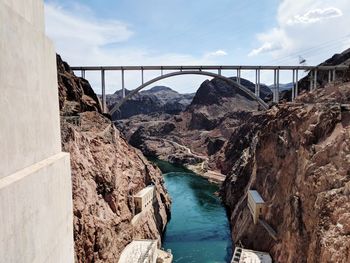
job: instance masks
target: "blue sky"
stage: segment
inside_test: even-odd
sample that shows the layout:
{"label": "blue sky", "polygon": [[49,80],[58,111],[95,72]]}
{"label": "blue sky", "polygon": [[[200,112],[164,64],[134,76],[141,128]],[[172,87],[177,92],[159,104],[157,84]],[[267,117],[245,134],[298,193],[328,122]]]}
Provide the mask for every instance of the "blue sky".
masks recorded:
{"label": "blue sky", "polygon": [[[141,1],[130,0],[114,1],[103,0],[105,1],[78,1],[82,4],[87,4],[98,14],[103,14],[106,19],[117,19],[128,24],[134,33],[127,43],[120,44],[121,47],[125,45],[136,48],[143,48],[152,52],[167,53],[189,53],[192,55],[197,56],[218,50],[225,50],[230,56],[233,64],[236,57],[240,55],[242,47],[249,48],[252,44],[255,33],[273,26],[275,22],[274,15],[277,10],[276,0],[257,1],[253,0],[240,1],[236,0],[206,1],[190,1],[186,0],[168,1],[161,0]],[[242,45],[231,45],[238,42]],[[259,19],[251,19],[258,15]]]}
{"label": "blue sky", "polygon": [[[70,65],[170,65],[213,64],[276,65],[298,64],[298,57],[302,55],[310,66],[321,62],[336,52],[340,52],[349,46],[350,29],[345,26],[350,23],[349,15],[350,11],[348,0],[305,0],[301,1],[291,0],[210,0],[132,0],[46,0],[45,0],[47,33],[55,43],[56,49]],[[204,79],[203,77],[190,77],[186,76],[164,81],[158,84],[168,85],[182,92],[190,92],[196,89]],[[119,87],[119,76],[111,75],[107,77],[107,89],[111,92]],[[136,87],[139,81],[138,76],[130,74],[127,77],[127,88],[131,89]],[[91,74],[88,78],[95,87],[99,86],[98,76]],[[272,74],[262,73],[263,82],[270,83],[272,79]],[[243,76],[252,80],[254,72],[244,72]],[[288,82],[291,74],[287,73],[282,76],[282,82]],[[158,73],[154,72],[146,76],[150,78]]]}

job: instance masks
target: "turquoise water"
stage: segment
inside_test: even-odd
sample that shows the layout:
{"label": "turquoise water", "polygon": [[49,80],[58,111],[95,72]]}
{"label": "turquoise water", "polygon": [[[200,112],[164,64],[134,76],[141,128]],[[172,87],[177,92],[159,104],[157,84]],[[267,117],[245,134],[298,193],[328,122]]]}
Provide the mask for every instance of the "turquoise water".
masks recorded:
{"label": "turquoise water", "polygon": [[225,210],[220,201],[214,194],[219,188],[215,185],[210,183],[206,180],[181,168],[162,162],[157,161],[157,165],[160,167],[164,174],[165,183],[172,200],[171,219],[167,226],[163,241],[163,247],[166,249],[171,249],[174,256],[174,262],[179,263],[214,263],[218,262],[223,263],[230,262],[231,254],[231,242],[229,225]]}

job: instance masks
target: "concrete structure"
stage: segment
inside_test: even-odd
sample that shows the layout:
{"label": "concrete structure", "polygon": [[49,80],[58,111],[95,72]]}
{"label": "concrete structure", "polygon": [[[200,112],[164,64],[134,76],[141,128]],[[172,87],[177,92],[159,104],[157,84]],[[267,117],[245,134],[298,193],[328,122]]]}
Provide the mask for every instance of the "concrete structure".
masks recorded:
{"label": "concrete structure", "polygon": [[256,224],[258,223],[259,217],[263,212],[264,207],[265,203],[264,201],[260,195],[256,190],[248,190],[248,197],[247,204],[248,202],[248,207],[251,213],[253,218],[254,224]]}
{"label": "concrete structure", "polygon": [[171,252],[170,253],[170,249],[169,251],[165,251],[161,249],[157,249],[157,259],[156,263],[172,263],[173,259],[173,256]]}
{"label": "concrete structure", "polygon": [[44,8],[42,0],[0,0],[0,83],[1,87],[0,102],[0,147],[1,151],[0,166],[0,240],[1,262],[61,262],[74,262],[72,197],[69,155],[61,152],[56,60],[55,52],[52,44],[46,37],[44,31]]}
{"label": "concrete structure", "polygon": [[258,221],[261,226],[264,227],[264,228],[270,236],[271,237],[276,241],[278,240],[277,233],[267,222],[262,219],[259,219]]}
{"label": "concrete structure", "polygon": [[123,250],[118,263],[172,263],[173,256],[170,252],[162,250],[157,248],[157,240],[134,240],[126,246]]}
{"label": "concrete structure", "polygon": [[151,185],[152,186],[147,186],[147,187],[143,189],[134,196],[135,210],[136,213],[139,213],[146,209],[148,206],[152,205],[155,199],[155,186]]}
{"label": "concrete structure", "polygon": [[[144,88],[160,80],[174,76],[190,74],[195,75],[204,75],[206,76],[220,78],[235,86],[257,101],[261,105],[263,109],[267,109],[268,105],[264,101],[260,99],[260,80],[261,70],[274,72],[273,98],[273,102],[278,103],[279,101],[280,83],[280,71],[292,71],[291,77],[293,85],[292,92],[292,101],[298,94],[299,71],[311,71],[310,84],[310,91],[317,87],[317,72],[322,71],[327,71],[329,76],[328,81],[335,81],[336,75],[336,71],[344,71],[349,69],[349,66],[344,65],[332,66],[239,66],[226,66],[216,65],[214,66],[105,66],[71,67],[72,70],[81,72],[81,76],[85,79],[85,71],[101,71],[102,107],[105,113],[107,110],[106,104],[105,81],[105,75],[106,71],[121,71],[121,82],[123,100],[116,104],[110,112],[111,115],[118,110],[123,103],[132,97]],[[141,74],[141,85],[132,91],[126,96],[125,91],[125,71],[139,71]],[[241,84],[241,73],[243,70],[248,71],[255,71],[255,92],[252,92]],[[159,71],[161,75],[146,82],[144,80],[144,71]],[[237,82],[223,75],[223,71],[232,71],[236,72]],[[170,73],[164,74],[166,71],[176,71]],[[217,74],[210,72],[214,70],[217,71]]]}
{"label": "concrete structure", "polygon": [[126,246],[122,253],[118,262],[121,263],[156,263],[157,259],[157,241],[155,240],[135,240]]}
{"label": "concrete structure", "polygon": [[238,247],[236,247],[234,253],[231,263],[272,263],[272,259],[269,253],[251,250],[245,249]]}

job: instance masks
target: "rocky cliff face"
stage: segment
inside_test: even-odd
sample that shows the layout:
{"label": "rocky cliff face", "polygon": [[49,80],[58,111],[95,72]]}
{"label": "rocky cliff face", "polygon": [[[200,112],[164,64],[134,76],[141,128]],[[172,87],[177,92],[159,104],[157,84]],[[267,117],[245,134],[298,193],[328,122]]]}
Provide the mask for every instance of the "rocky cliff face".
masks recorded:
{"label": "rocky cliff face", "polygon": [[76,77],[66,62],[62,61],[61,57],[57,54],[57,61],[59,96],[59,103],[61,115],[76,115],[81,112],[88,111],[96,111],[100,113],[102,112],[100,105],[99,100],[97,96],[86,79]]}
{"label": "rocky cliff face", "polygon": [[[221,79],[215,78],[210,81],[208,79],[202,83],[195,95],[191,104],[186,111],[190,117],[189,128],[193,130],[213,130],[225,119],[228,113],[243,111],[251,111],[258,110],[259,106],[258,103],[251,98],[238,88],[229,84]],[[242,78],[241,81],[247,88],[254,90],[254,84]],[[235,81],[237,78],[231,78]],[[263,87],[262,90],[266,90]]]}
{"label": "rocky cliff face", "polygon": [[[332,85],[302,96],[294,103],[278,105],[266,112],[251,116],[245,123],[235,130],[222,153],[221,166],[224,172],[228,174],[222,189],[222,197],[229,210],[233,240],[253,249],[269,251],[276,262],[350,262],[350,113],[347,105],[350,101],[350,83]],[[260,224],[254,225],[247,204],[246,197],[248,189],[256,189],[266,202],[266,210],[261,217],[277,232],[277,240],[272,239]]]}
{"label": "rocky cliff face", "polygon": [[[76,258],[76,262],[117,262],[123,248],[133,239],[156,239],[160,237],[168,219],[170,204],[170,200],[164,187],[163,180],[159,169],[150,164],[145,158],[140,151],[128,145],[114,125],[109,119],[100,114],[101,110],[96,96],[87,82],[83,79],[77,77],[70,71],[69,66],[57,57],[62,130],[62,144],[63,150],[71,154],[73,190],[74,222],[74,234]],[[137,220],[132,223],[134,212],[134,204],[132,196],[146,186],[154,183],[156,190],[156,196],[157,202]]]}
{"label": "rocky cliff face", "polygon": [[[185,109],[191,102],[193,98],[194,94],[181,94],[175,91],[168,87],[162,86],[156,86],[148,90],[143,90],[130,99],[121,106],[120,112],[116,113],[112,116],[113,120],[129,118],[135,115],[144,114],[158,113],[177,114]],[[119,101],[122,99],[122,91],[120,90],[111,95],[107,95],[107,106],[111,108]],[[127,95],[130,91],[126,91]]]}
{"label": "rocky cliff face", "polygon": [[229,85],[223,80],[214,78],[213,80],[204,81],[196,93],[190,106],[184,111],[177,115],[159,114],[138,115],[125,120],[118,121],[117,125],[127,138],[132,145],[142,150],[144,154],[162,159],[172,163],[185,165],[196,172],[216,181],[220,181],[224,178],[216,164],[220,155],[220,151],[223,147],[236,127],[249,116],[259,108],[257,103],[237,88]]}

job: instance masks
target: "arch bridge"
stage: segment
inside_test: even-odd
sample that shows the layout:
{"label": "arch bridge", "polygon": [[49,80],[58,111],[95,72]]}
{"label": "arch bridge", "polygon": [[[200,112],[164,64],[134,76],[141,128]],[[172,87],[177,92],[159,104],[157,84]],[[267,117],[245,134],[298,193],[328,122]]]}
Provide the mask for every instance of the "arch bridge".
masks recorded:
{"label": "arch bridge", "polygon": [[[344,65],[332,66],[221,66],[219,65],[215,66],[84,66],[71,67],[72,71],[81,71],[81,77],[85,78],[86,71],[99,71],[101,78],[102,102],[102,108],[105,113],[108,111],[106,104],[106,91],[105,73],[108,71],[118,71],[121,75],[122,100],[115,105],[110,111],[111,115],[119,109],[123,103],[146,87],[160,80],[181,75],[201,75],[219,78],[236,87],[244,92],[258,103],[263,109],[267,109],[268,105],[260,98],[260,75],[262,70],[274,72],[274,83],[272,91],[273,95],[273,102],[279,103],[280,79],[280,71],[291,71],[292,93],[292,101],[298,94],[299,71],[310,71],[311,75],[310,82],[310,90],[317,88],[317,74],[321,71],[328,72],[328,82],[335,81],[337,71],[345,71],[350,68]],[[138,71],[141,75],[141,81],[140,86],[136,88],[126,95],[125,90],[125,71]],[[250,91],[249,89],[241,84],[241,71],[255,71],[255,92]],[[146,82],[144,80],[144,75],[145,71],[160,71],[158,76]],[[223,71],[230,71],[236,73],[236,81],[233,80],[223,75]],[[214,74],[212,71],[218,71]],[[170,73],[166,71],[172,71]]]}

